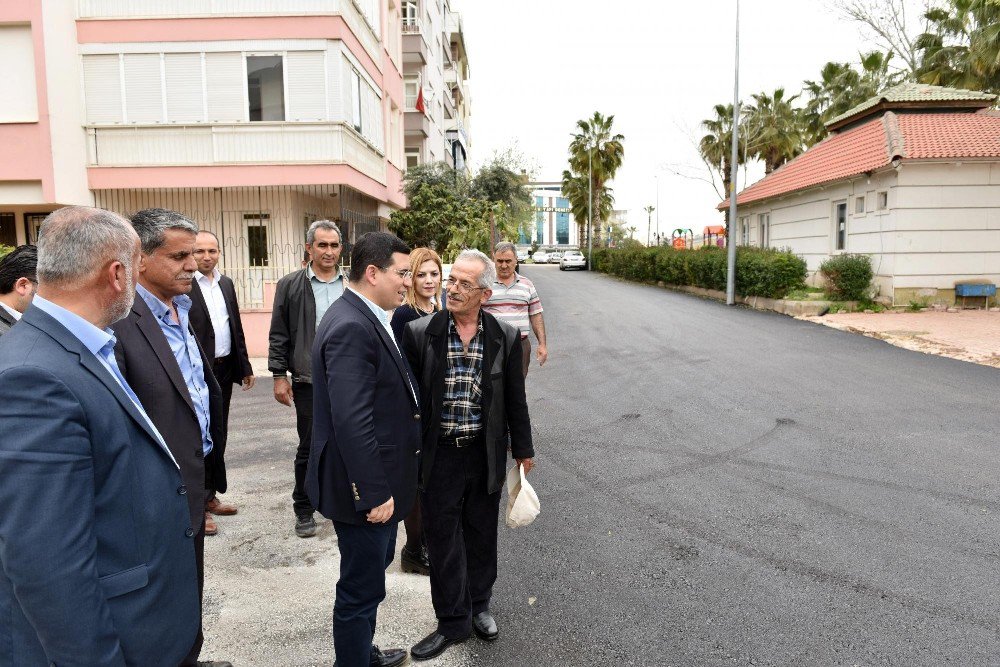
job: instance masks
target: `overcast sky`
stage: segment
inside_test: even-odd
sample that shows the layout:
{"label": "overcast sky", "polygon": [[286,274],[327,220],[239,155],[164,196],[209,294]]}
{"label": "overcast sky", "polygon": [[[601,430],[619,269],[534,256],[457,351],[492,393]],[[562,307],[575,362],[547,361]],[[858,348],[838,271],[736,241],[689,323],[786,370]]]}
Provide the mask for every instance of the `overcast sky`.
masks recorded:
{"label": "overcast sky", "polygon": [[[615,130],[625,136],[625,161],[613,184],[617,208],[629,210],[630,223],[639,229],[635,237],[646,240],[646,205],[657,203],[656,175],[659,174],[659,229],[668,232],[681,226],[699,232],[706,224],[722,224],[722,215],[713,209],[720,199],[708,183],[678,176],[662,168],[668,166],[700,176],[708,176],[694,148],[702,133],[699,126],[717,104],[733,101],[735,0],[700,0],[684,3],[576,0],[507,0],[501,4],[472,0],[452,0],[453,9],[461,11],[470,60],[472,97],[471,158],[475,166],[514,141],[538,166],[539,180],[559,180],[566,165],[567,148],[577,120],[591,116],[594,111],[615,115]],[[817,79],[822,65],[831,60],[857,62],[859,51],[875,49],[855,25],[840,18],[829,0],[745,0],[741,1],[740,94],[745,101],[753,93],[783,87],[791,93],[800,91],[804,79]],[[749,172],[751,183],[763,176],[762,168]]]}

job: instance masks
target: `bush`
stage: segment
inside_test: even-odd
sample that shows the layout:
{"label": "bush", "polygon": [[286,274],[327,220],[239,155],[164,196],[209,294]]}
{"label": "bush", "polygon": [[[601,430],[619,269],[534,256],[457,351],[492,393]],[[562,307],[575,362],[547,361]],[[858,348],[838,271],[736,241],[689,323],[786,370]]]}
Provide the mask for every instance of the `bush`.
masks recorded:
{"label": "bush", "polygon": [[[689,285],[720,291],[726,289],[727,267],[727,254],[724,248],[707,246],[694,250],[678,250],[668,246],[645,247],[637,243],[612,249],[602,248],[594,250],[593,267],[597,270],[627,279],[648,282],[660,281],[673,285]],[[742,296],[750,295],[771,298],[782,298],[791,290],[801,285],[806,275],[806,262],[789,251],[740,246],[737,250],[736,277],[736,292]]]}
{"label": "bush", "polygon": [[14,250],[14,247],[8,246],[0,243],[0,259],[1,259],[8,254]]}
{"label": "bush", "polygon": [[869,298],[873,274],[870,255],[844,254],[829,258],[820,266],[820,271],[827,281],[827,291],[835,300],[860,301]]}

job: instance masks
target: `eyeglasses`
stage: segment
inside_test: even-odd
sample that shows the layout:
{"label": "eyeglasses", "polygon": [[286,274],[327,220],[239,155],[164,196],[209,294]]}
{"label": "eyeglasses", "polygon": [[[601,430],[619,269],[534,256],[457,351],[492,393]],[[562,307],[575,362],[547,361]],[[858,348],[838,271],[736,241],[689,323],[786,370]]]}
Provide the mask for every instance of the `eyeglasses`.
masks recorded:
{"label": "eyeglasses", "polygon": [[401,278],[405,280],[412,277],[413,273],[411,270],[402,270],[391,268],[387,268],[383,271],[390,271],[394,272]]}
{"label": "eyeglasses", "polygon": [[485,289],[484,287],[472,285],[466,281],[457,281],[453,278],[449,277],[446,282],[447,288],[457,287],[459,291],[465,293],[477,290]]}

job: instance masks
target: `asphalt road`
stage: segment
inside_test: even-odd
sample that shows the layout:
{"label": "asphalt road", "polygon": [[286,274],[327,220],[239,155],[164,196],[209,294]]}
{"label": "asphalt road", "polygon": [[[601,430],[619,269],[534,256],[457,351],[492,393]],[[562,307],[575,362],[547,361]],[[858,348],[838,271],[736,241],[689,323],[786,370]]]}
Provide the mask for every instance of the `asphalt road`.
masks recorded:
{"label": "asphalt road", "polygon": [[[1000,611],[995,588],[1000,563],[996,394],[1000,370],[918,353],[825,327],[593,274],[527,266],[544,301],[551,361],[530,371],[528,389],[538,459],[532,477],[543,511],[532,527],[500,530],[500,573],[492,606],[503,636],[495,645],[472,640],[427,665],[879,665],[1000,664]],[[294,434],[291,415],[269,397],[269,380],[234,403],[231,483],[242,513],[220,520],[223,532],[210,540],[206,619],[209,637],[205,657],[236,659],[237,666],[330,664],[329,621],[336,562],[335,538],[327,525],[313,542],[292,537],[287,499]],[[413,643],[434,626],[424,578],[399,574],[394,564],[379,633],[383,645]]]}

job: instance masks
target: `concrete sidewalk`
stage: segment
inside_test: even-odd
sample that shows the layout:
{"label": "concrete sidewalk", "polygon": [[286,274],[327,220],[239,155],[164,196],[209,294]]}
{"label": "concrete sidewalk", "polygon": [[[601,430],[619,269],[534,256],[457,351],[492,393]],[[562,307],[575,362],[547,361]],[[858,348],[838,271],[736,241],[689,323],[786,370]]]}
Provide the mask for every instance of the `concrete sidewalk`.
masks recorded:
{"label": "concrete sidewalk", "polygon": [[1000,313],[981,310],[966,310],[955,312],[932,311],[924,312],[845,313],[831,314],[821,317],[802,317],[806,320],[880,339],[895,345],[909,349],[1000,368]]}
{"label": "concrete sidewalk", "polygon": [[[234,391],[231,415],[232,428],[226,455],[230,488],[223,498],[239,507],[238,515],[216,518],[220,534],[206,538],[206,578],[204,620],[206,641],[201,659],[231,660],[236,667],[297,667],[331,665],[334,659],[331,631],[334,590],[339,571],[339,554],[332,524],[317,514],[318,536],[304,540],[295,536],[290,494],[293,486],[292,463],[297,442],[294,411],[274,401],[270,377],[260,377],[258,386],[248,392]],[[396,559],[387,572],[387,596],[380,608],[375,642],[383,647],[411,647],[436,626],[427,577],[401,573],[398,553],[406,539],[400,524]],[[423,663],[431,667],[472,665],[480,643],[475,637],[463,645],[452,647],[440,658]],[[266,375],[266,360],[255,360],[254,369]]]}

